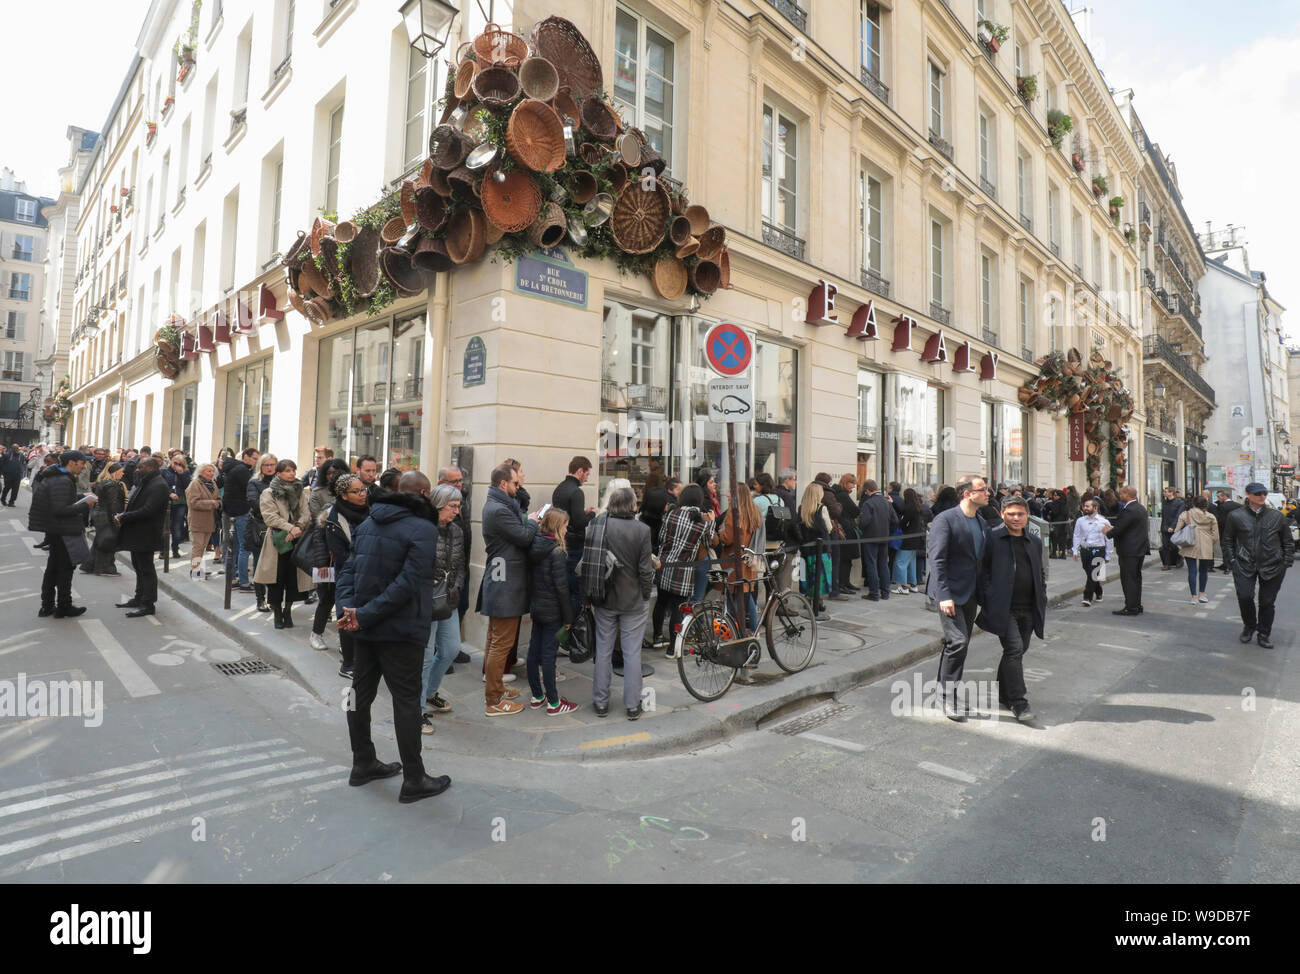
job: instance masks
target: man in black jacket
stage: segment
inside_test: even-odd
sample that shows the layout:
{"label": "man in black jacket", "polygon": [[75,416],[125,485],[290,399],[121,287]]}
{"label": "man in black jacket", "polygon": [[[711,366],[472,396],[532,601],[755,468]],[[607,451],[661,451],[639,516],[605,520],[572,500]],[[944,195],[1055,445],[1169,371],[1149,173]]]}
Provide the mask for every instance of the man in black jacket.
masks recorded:
{"label": "man in black jacket", "polygon": [[161,476],[159,460],[147,455],[137,465],[137,484],[129,499],[125,511],[114,518],[118,526],[117,550],[130,551],[132,567],[136,575],[135,595],[127,602],[115,604],[119,608],[128,608],[132,610],[126,613],[126,618],[136,618],[155,614],[155,604],[157,600],[157,578],[153,556],[162,534],[166,509],[169,503],[169,486]]}
{"label": "man in black jacket", "polygon": [[71,585],[75,566],[89,554],[82,538],[83,526],[82,512],[91,508],[97,499],[93,494],[83,500],[75,482],[90,458],[77,451],[66,451],[34,488],[28,526],[30,530],[44,532],[49,557],[42,581],[40,616],[60,618],[78,616],[87,610],[72,604]]}
{"label": "man in black jacket", "polygon": [[[1243,625],[1240,641],[1247,644],[1254,633],[1260,648],[1273,648],[1270,637],[1274,614],[1274,603],[1287,570],[1292,564],[1295,551],[1288,520],[1281,512],[1266,505],[1267,486],[1254,482],[1246,486],[1246,505],[1231,512],[1225,520],[1226,530],[1222,537],[1225,560],[1231,566]],[[1258,608],[1256,612],[1255,593],[1257,578],[1259,583]]]}
{"label": "man in black jacket", "polygon": [[26,471],[26,463],[17,445],[13,444],[0,458],[0,473],[3,477],[3,489],[0,493],[0,503],[10,507],[15,507],[21,481]]}
{"label": "man in black jacket", "polygon": [[[1242,507],[1240,503],[1232,500],[1231,491],[1221,490],[1217,493],[1218,501],[1213,507],[1212,512],[1217,519],[1221,547],[1226,528],[1227,517],[1234,511]],[[1229,574],[1231,570],[1225,556],[1219,568],[1224,574]]]}
{"label": "man in black jacket", "polygon": [[254,447],[244,449],[239,458],[229,457],[224,461],[221,472],[223,480],[222,507],[224,515],[234,521],[233,559],[236,586],[240,592],[253,592],[254,588],[249,579],[248,557],[251,553],[244,546],[243,540],[249,516],[250,507],[247,497],[248,482],[260,459],[260,452]]}
{"label": "man in black jacket", "polygon": [[798,511],[798,499],[795,492],[797,485],[797,474],[792,468],[786,468],[781,471],[781,475],[776,487],[777,495],[789,510],[793,518],[797,521],[799,516]]}
{"label": "man in black jacket", "polygon": [[1041,537],[1026,531],[1029,516],[1027,502],[1017,496],[1005,501],[1002,510],[1002,523],[989,532],[980,565],[980,589],[984,603],[976,623],[982,628],[999,636],[1003,653],[997,672],[1000,699],[1022,723],[1035,718],[1029,706],[1023,672],[1023,656],[1033,635],[1043,638],[1047,602],[1043,570]]}
{"label": "man in black jacket", "polygon": [[1171,543],[1171,539],[1179,518],[1186,506],[1174,487],[1166,487],[1163,492],[1163,499],[1161,507],[1161,517],[1160,554],[1162,565],[1162,571],[1169,571],[1178,566],[1181,560],[1179,549]]}
{"label": "man in black jacket", "polygon": [[1131,486],[1125,486],[1118,489],[1120,509],[1112,524],[1102,528],[1103,533],[1109,535],[1114,542],[1120,568],[1121,584],[1125,598],[1125,607],[1112,612],[1117,615],[1131,616],[1140,614],[1144,611],[1142,603],[1142,565],[1150,551],[1149,532],[1149,515],[1145,507],[1137,501],[1137,490]]}
{"label": "man in black jacket", "polygon": [[582,604],[581,588],[576,573],[577,566],[581,560],[587,526],[596,508],[587,506],[583,486],[587,481],[593,467],[592,462],[584,456],[574,456],[570,462],[568,475],[553,491],[552,506],[564,511],[569,515],[569,523],[565,533],[569,595],[574,618],[580,613]]}
{"label": "man in black jacket", "polygon": [[862,532],[863,585],[867,590],[861,598],[873,601],[888,600],[890,593],[890,576],[888,564],[889,539],[899,524],[898,515],[889,498],[879,493],[875,480],[868,479],[863,482],[860,497],[858,525]]}

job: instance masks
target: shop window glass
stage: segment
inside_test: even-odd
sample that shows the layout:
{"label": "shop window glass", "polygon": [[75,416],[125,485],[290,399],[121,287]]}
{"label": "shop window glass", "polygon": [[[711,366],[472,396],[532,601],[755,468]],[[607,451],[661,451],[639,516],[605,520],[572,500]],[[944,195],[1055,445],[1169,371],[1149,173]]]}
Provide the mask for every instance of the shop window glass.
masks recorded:
{"label": "shop window glass", "polygon": [[[197,384],[191,384],[184,389],[181,402],[181,411],[180,448],[186,455],[193,456],[194,429],[196,413]],[[116,425],[117,403],[113,402],[113,425]],[[115,436],[110,436],[110,442],[115,441]]]}
{"label": "shop window glass", "polygon": [[384,427],[389,399],[388,357],[391,338],[390,323],[385,321],[357,329],[353,359],[354,382],[350,448],[353,458],[366,455],[384,458]]}
{"label": "shop window glass", "polygon": [[870,478],[880,483],[882,477],[880,466],[882,398],[881,394],[882,374],[861,368],[858,373],[857,474],[859,482]]}
{"label": "shop window glass", "polygon": [[419,448],[422,422],[423,364],[425,327],[425,316],[421,314],[395,323],[394,330],[392,362],[391,408],[389,424],[387,465],[403,469],[417,468],[420,464]]}
{"label": "shop window glass", "polygon": [[781,468],[796,468],[796,421],[797,351],[792,348],[756,340],[753,372],[754,426],[753,448],[754,458],[752,469],[741,471],[748,477],[765,471],[777,481]]}
{"label": "shop window glass", "polygon": [[237,368],[228,374],[226,401],[226,442],[234,446],[237,452],[248,446],[255,446],[261,453],[269,450],[269,426],[271,399],[272,360],[268,358]]}
{"label": "shop window glass", "polygon": [[982,453],[990,465],[983,467],[989,481],[995,488],[999,485],[1025,484],[1028,478],[1028,417],[1026,412],[1017,405],[1002,403],[985,403],[982,412],[982,441],[984,445]]}
{"label": "shop window glass", "polygon": [[893,409],[890,443],[891,477],[904,485],[920,489],[938,486],[942,481],[942,393],[924,379],[903,375],[890,375],[888,385],[893,387],[890,399]]}
{"label": "shop window glass", "polygon": [[331,446],[337,458],[346,459],[349,455],[348,435],[352,392],[353,334],[349,331],[321,342],[317,375],[316,441]]}
{"label": "shop window glass", "polygon": [[600,443],[598,449],[598,482],[602,496],[607,482],[616,477],[629,479],[640,498],[650,473],[672,474],[667,461],[670,447],[669,407],[670,361],[672,318],[655,312],[621,304],[608,304],[605,308],[602,347]]}

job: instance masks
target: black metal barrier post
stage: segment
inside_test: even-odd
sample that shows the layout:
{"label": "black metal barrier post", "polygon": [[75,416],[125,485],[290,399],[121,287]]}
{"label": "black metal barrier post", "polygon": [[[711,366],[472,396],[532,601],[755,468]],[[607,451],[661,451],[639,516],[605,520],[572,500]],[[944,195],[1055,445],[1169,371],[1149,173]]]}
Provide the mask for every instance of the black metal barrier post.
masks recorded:
{"label": "black metal barrier post", "polygon": [[171,542],[172,504],[169,498],[165,513],[163,528],[163,545],[162,550],[163,570],[165,574],[169,572],[169,565]]}
{"label": "black metal barrier post", "polygon": [[234,528],[234,519],[223,511],[221,515],[222,533],[222,549],[224,556],[225,570],[224,607],[227,611],[231,608],[232,582],[235,560],[233,548]]}

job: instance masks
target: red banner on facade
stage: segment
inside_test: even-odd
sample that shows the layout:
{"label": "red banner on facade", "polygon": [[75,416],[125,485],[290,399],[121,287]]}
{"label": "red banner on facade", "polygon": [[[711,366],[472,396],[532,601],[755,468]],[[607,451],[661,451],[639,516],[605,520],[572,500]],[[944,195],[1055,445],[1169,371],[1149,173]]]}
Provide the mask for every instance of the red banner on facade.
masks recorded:
{"label": "red banner on facade", "polygon": [[1068,419],[1069,427],[1069,461],[1083,461],[1085,457],[1085,426],[1083,413],[1071,413]]}

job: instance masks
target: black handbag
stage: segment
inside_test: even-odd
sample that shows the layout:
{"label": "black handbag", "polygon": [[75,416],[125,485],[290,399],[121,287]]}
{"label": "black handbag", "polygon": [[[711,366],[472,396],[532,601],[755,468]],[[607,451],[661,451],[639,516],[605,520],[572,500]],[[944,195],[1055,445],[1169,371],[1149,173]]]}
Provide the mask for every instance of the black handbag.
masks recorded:
{"label": "black handbag", "polygon": [[437,622],[449,618],[459,608],[450,600],[449,585],[449,574],[441,571],[435,578],[432,596],[432,619]]}
{"label": "black handbag", "polygon": [[309,576],[314,569],[327,567],[330,562],[330,556],[324,533],[319,527],[313,524],[307,530],[293,549],[293,559],[297,568]]}
{"label": "black handbag", "polygon": [[111,528],[106,526],[97,528],[95,533],[94,548],[99,553],[111,555],[116,549],[117,532]]}

